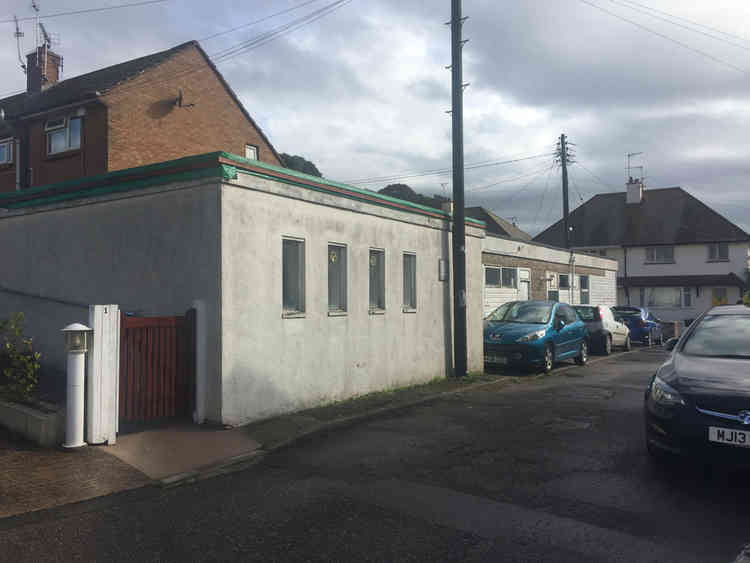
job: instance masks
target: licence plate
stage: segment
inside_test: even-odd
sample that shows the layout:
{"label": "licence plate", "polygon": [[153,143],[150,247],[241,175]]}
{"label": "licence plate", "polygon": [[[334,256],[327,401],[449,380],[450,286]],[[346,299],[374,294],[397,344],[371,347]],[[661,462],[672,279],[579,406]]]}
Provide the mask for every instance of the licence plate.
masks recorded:
{"label": "licence plate", "polygon": [[485,359],[487,363],[499,364],[504,365],[508,363],[507,357],[503,356],[489,356]]}
{"label": "licence plate", "polygon": [[746,431],[731,429],[710,426],[709,429],[709,433],[708,437],[709,441],[727,444],[740,447],[750,447],[750,432]]}

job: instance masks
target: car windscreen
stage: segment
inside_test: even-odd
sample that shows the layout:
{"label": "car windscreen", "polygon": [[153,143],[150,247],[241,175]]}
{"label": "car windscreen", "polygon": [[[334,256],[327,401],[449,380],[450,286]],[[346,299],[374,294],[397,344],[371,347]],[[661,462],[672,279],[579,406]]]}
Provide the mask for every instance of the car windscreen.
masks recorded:
{"label": "car windscreen", "polygon": [[641,317],[641,311],[637,309],[619,309],[614,309],[616,314],[625,317]]}
{"label": "car windscreen", "polygon": [[552,304],[548,303],[520,302],[512,302],[508,307],[500,320],[507,322],[541,324],[545,324],[549,321],[553,306]]}
{"label": "car windscreen", "polygon": [[493,321],[501,321],[512,303],[505,303],[499,307],[494,310],[485,317],[486,320]]}
{"label": "car windscreen", "polygon": [[580,317],[582,321],[587,322],[596,321],[600,320],[597,309],[594,307],[574,307]]}
{"label": "car windscreen", "polygon": [[704,317],[696,327],[683,346],[682,352],[690,355],[714,357],[733,357],[750,358],[750,314],[746,315],[709,315]]}

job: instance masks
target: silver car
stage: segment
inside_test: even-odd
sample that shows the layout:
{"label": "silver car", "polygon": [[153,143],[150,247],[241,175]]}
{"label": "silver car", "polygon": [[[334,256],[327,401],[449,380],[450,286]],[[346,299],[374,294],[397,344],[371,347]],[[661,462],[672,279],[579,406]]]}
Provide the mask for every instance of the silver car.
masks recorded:
{"label": "silver car", "polygon": [[592,350],[596,350],[608,356],[616,345],[629,351],[631,347],[629,328],[623,323],[616,320],[610,308],[605,306],[576,305],[575,309],[588,330],[590,346]]}

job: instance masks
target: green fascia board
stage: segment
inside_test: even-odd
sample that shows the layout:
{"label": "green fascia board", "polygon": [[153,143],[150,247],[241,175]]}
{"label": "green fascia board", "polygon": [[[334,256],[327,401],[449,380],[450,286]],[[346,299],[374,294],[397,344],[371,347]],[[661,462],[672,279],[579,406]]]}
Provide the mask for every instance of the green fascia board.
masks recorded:
{"label": "green fascia board", "polygon": [[52,190],[60,190],[81,185],[90,184],[99,181],[111,180],[120,177],[132,176],[134,174],[153,172],[181,165],[199,162],[216,160],[222,153],[217,152],[185,157],[174,160],[120,170],[76,179],[57,183],[41,185],[33,188],[25,189],[20,192],[14,192],[0,193],[0,202],[17,197],[21,194],[26,195],[31,195]]}
{"label": "green fascia board", "polygon": [[203,178],[215,178],[225,180],[234,179],[238,176],[235,167],[225,165],[219,165],[215,167],[151,177],[145,179],[94,188],[86,188],[79,191],[74,191],[8,204],[7,209],[15,209],[47,205],[65,201],[125,192],[173,182],[187,182]]}
{"label": "green fascia board", "polygon": [[[278,166],[255,160],[249,159],[230,153],[222,152],[221,156],[240,164],[244,164],[256,167],[263,168],[295,177],[303,181],[309,181],[334,187],[377,199],[422,211],[439,214],[446,218],[450,217],[449,213],[442,210],[418,204],[372,191],[341,183]],[[467,217],[466,222],[476,224],[482,226],[486,226],[486,222]],[[312,187],[302,184],[294,184],[299,186],[308,188]],[[242,170],[246,173],[251,172],[248,170]],[[341,195],[337,191],[337,195]]]}

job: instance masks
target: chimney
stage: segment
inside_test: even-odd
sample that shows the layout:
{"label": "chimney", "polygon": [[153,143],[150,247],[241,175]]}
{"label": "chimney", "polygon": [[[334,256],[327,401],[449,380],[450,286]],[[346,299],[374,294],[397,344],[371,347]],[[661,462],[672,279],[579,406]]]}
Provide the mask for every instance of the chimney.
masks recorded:
{"label": "chimney", "polygon": [[61,73],[63,60],[62,57],[51,51],[47,45],[43,45],[27,55],[27,93],[38,93],[48,88],[58,82]]}
{"label": "chimney", "polygon": [[640,204],[643,198],[644,186],[642,181],[638,178],[632,179],[634,178],[630,177],[626,185],[627,189],[626,202],[628,204]]}

